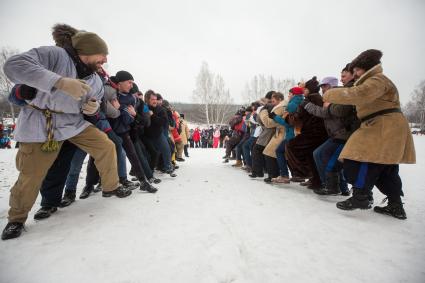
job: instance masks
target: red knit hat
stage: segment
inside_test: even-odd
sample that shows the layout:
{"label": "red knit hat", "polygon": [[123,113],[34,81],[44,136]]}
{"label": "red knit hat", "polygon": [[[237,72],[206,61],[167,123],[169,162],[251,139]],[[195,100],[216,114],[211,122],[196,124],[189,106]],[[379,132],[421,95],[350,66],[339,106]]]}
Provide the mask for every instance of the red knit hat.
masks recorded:
{"label": "red knit hat", "polygon": [[297,86],[292,88],[288,91],[294,95],[302,95],[304,93],[304,89],[301,87],[299,87]]}

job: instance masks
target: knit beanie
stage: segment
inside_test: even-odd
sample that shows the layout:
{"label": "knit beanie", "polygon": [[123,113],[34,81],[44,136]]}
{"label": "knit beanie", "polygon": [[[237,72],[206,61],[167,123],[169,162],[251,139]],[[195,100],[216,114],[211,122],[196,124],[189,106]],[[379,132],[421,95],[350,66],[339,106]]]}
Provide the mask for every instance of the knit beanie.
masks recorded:
{"label": "knit beanie", "polygon": [[307,88],[308,89],[310,94],[314,93],[318,93],[320,89],[319,85],[319,81],[317,81],[317,77],[315,75],[312,79],[308,80],[305,84],[305,88]]}
{"label": "knit beanie", "polygon": [[292,88],[288,91],[294,95],[302,95],[304,93],[304,89],[301,87],[299,87],[297,86]]}
{"label": "knit beanie", "polygon": [[130,94],[134,94],[139,92],[139,89],[136,83],[133,82],[133,86],[130,90],[129,92]]}
{"label": "knit beanie", "polygon": [[103,39],[96,34],[91,32],[79,31],[72,37],[72,45],[79,55],[92,55],[99,54],[108,55],[108,49],[107,45]]}
{"label": "knit beanie", "polygon": [[354,69],[355,67],[363,69],[367,71],[376,65],[381,63],[380,58],[381,60],[382,54],[383,55],[381,51],[374,49],[371,49],[364,51],[357,56],[351,63],[350,65],[350,69]]}
{"label": "knit beanie", "polygon": [[120,71],[118,72],[117,72],[115,76],[116,80],[116,84],[117,83],[130,80],[133,81],[134,81],[134,79],[133,77],[129,72],[125,71]]}

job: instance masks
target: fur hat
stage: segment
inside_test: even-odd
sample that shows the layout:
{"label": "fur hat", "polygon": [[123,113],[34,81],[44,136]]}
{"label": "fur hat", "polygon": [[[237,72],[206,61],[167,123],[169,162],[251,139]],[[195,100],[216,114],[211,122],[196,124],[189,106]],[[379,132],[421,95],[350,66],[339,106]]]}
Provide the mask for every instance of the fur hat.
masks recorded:
{"label": "fur hat", "polygon": [[315,75],[312,79],[308,80],[305,84],[305,88],[307,88],[308,89],[310,94],[314,93],[318,93],[320,89],[319,87],[319,83],[316,76]]}
{"label": "fur hat", "polygon": [[66,24],[57,24],[53,26],[52,31],[52,35],[57,47],[58,46],[61,47],[72,46],[72,38],[78,31],[78,30]]}
{"label": "fur hat", "polygon": [[108,48],[104,40],[94,33],[78,30],[66,24],[55,24],[52,29],[52,35],[56,45],[63,48],[68,46],[72,46],[76,50],[77,54],[81,55],[108,54]]}
{"label": "fur hat", "polygon": [[367,71],[376,65],[381,63],[381,59],[383,54],[380,50],[373,49],[369,49],[369,50],[364,51],[357,56],[350,64],[350,68],[351,70],[355,68],[355,67],[363,69]]}

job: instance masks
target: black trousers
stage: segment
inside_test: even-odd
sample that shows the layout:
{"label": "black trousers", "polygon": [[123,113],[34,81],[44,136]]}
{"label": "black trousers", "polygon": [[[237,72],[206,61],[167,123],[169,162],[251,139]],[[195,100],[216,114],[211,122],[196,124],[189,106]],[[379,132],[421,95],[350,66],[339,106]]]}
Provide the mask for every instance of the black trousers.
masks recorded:
{"label": "black trousers", "polygon": [[264,175],[265,159],[263,152],[265,148],[265,146],[260,146],[262,145],[255,144],[252,150],[252,173],[259,176],[263,176]]}
{"label": "black trousers", "polygon": [[279,176],[279,169],[277,161],[277,159],[266,155],[264,155],[265,163],[269,178],[275,178]]}
{"label": "black trousers", "polygon": [[65,184],[70,168],[72,159],[77,147],[73,144],[65,140],[56,159],[48,171],[48,172],[42,183],[40,190],[40,194],[42,195],[41,207],[57,207],[60,205]]}
{"label": "black trousers", "polygon": [[241,140],[241,136],[239,135],[233,135],[226,143],[226,156],[230,156],[233,149],[238,145]]}
{"label": "black trousers", "polygon": [[126,153],[127,157],[129,160],[136,177],[140,180],[146,180],[146,177],[140,161],[137,155],[137,153],[133,143],[129,134],[130,133],[124,133],[122,134],[118,134],[119,138],[120,136],[122,140],[122,145]]}
{"label": "black trousers", "polygon": [[188,149],[189,145],[187,144],[185,145],[184,146],[184,153],[185,157],[189,157]]}
{"label": "black trousers", "polygon": [[371,192],[375,185],[382,193],[388,197],[389,201],[401,203],[401,196],[405,196],[402,190],[402,182],[399,173],[399,165],[397,164],[389,165],[373,163],[361,162],[345,159],[343,163],[344,173],[348,183],[352,184],[353,188],[362,189]]}

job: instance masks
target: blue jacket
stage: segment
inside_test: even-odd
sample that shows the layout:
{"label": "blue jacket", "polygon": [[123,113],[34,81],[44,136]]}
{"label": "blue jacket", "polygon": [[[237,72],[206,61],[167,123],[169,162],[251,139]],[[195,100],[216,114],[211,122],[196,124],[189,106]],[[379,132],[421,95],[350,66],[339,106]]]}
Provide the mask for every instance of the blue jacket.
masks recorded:
{"label": "blue jacket", "polygon": [[111,124],[113,129],[115,133],[119,134],[123,134],[129,132],[131,128],[131,125],[134,121],[134,117],[130,115],[127,109],[130,105],[134,106],[135,108],[136,102],[136,98],[132,95],[130,94],[118,93],[117,97],[120,104],[120,115],[118,118],[114,119],[110,119]]}
{"label": "blue jacket", "polygon": [[[285,126],[285,130],[286,134],[285,136],[285,140],[288,141],[294,138],[295,136],[294,127],[287,123],[283,117],[279,116],[274,116],[274,121],[279,124]],[[294,113],[297,109],[304,99],[302,95],[296,95],[289,101],[287,107],[287,111],[290,113]]]}

